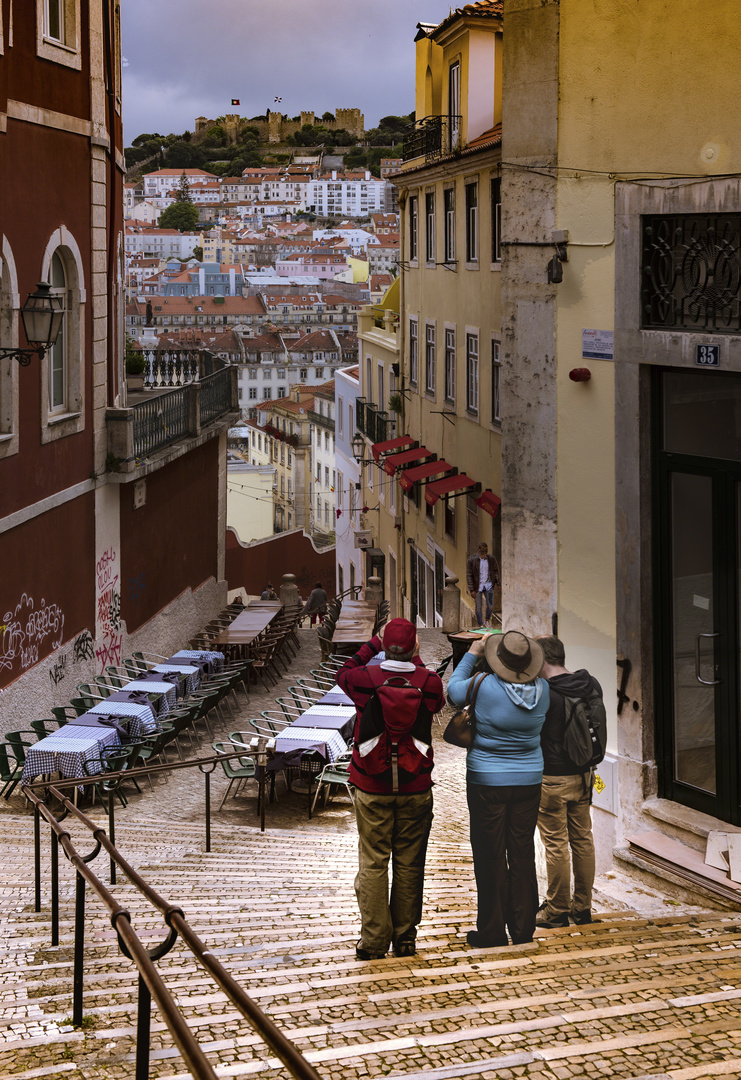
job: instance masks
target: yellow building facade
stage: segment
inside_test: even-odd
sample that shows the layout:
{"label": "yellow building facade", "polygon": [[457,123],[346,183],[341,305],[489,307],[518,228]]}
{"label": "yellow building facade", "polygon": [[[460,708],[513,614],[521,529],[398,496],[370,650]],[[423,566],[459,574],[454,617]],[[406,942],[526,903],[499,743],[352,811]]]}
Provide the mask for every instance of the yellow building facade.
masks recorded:
{"label": "yellow building facade", "polygon": [[[463,626],[474,623],[474,604],[466,589],[466,558],[485,540],[497,556],[500,548],[499,521],[501,407],[499,378],[502,343],[500,295],[501,87],[502,28],[499,3],[486,3],[479,13],[455,12],[439,26],[420,26],[416,41],[417,125],[405,142],[403,170],[397,178],[401,216],[401,266],[398,340],[399,374],[394,389],[396,426],[388,450],[379,432],[375,443],[379,469],[363,473],[369,500],[370,477],[385,493],[386,505],[380,508],[381,532],[396,549],[394,572],[399,612],[426,627],[442,624],[443,591],[447,577],[459,579],[461,594],[458,623]],[[360,335],[361,394],[371,406],[384,408],[384,388],[391,385],[387,375],[382,383]]]}
{"label": "yellow building facade", "polygon": [[[602,682],[609,715],[609,754],[601,769],[594,813],[601,869],[610,865],[615,850],[626,861],[683,882],[683,867],[704,855],[707,834],[741,824],[739,611],[741,550],[741,441],[736,420],[741,393],[741,117],[736,107],[741,8],[731,0],[706,5],[658,0],[561,0],[561,4],[505,0],[503,49],[502,294],[503,341],[502,512],[503,615],[505,624],[541,634],[557,628],[571,670],[584,666]],[[705,895],[720,895],[708,873]]]}

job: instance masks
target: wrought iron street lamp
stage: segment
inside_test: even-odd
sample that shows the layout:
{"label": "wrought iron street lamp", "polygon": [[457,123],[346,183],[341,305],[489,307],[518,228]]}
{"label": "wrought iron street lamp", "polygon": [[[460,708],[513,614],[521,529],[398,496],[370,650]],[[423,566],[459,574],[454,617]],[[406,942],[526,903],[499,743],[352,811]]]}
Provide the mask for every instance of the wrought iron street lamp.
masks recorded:
{"label": "wrought iron street lamp", "polygon": [[366,467],[375,464],[374,458],[364,459],[365,447],[365,441],[361,432],[356,432],[351,442],[354,459],[357,464],[362,467]]}
{"label": "wrought iron street lamp", "polygon": [[64,297],[51,293],[51,286],[46,282],[39,282],[35,292],[29,295],[21,311],[21,316],[28,345],[28,349],[0,348],[0,358],[13,357],[23,366],[28,366],[34,356],[42,357],[46,351],[54,345],[61,329],[64,315]]}

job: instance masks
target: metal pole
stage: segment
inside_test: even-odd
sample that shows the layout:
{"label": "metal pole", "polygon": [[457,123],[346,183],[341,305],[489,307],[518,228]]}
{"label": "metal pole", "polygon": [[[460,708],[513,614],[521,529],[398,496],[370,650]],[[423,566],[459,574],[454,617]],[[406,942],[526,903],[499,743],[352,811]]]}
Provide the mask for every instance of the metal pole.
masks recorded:
{"label": "metal pole", "polygon": [[205,803],[206,825],[206,852],[211,852],[210,807],[210,772],[205,772]]}
{"label": "metal pole", "polygon": [[259,773],[259,779],[258,781],[259,787],[260,825],[261,831],[265,832],[265,809],[267,758],[263,744],[257,757]]}
{"label": "metal pole", "polygon": [[52,831],[50,832],[51,842],[51,905],[52,927],[52,938],[51,943],[54,947],[59,944],[59,903],[58,854],[58,840],[56,834]]}
{"label": "metal pole", "polygon": [[[115,824],[114,801],[113,792],[109,792],[109,798],[108,815],[109,823],[108,830],[111,844],[115,846]],[[112,855],[110,858],[110,880],[111,884],[116,884],[116,864]]]}
{"label": "metal pole", "polygon": [[78,1028],[82,1026],[83,1016],[83,975],[84,953],[85,907],[85,879],[78,871],[76,875],[75,937],[74,950],[73,991],[73,1025]]}
{"label": "metal pole", "polygon": [[40,912],[41,908],[41,865],[40,842],[40,812],[37,804],[34,804],[34,853],[35,875],[35,912]]}
{"label": "metal pole", "polygon": [[140,973],[138,983],[137,1046],[135,1080],[148,1080],[149,1073],[151,1003],[151,994]]}

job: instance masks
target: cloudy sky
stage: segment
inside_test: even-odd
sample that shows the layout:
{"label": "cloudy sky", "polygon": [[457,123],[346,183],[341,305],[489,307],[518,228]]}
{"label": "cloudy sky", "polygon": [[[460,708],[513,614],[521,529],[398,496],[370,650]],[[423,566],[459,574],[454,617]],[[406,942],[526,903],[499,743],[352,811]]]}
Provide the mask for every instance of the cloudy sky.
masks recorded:
{"label": "cloudy sky", "polygon": [[232,111],[231,98],[240,98],[240,114],[250,118],[273,106],[289,116],[311,109],[318,115],[342,107],[357,107],[364,113],[366,129],[375,126],[382,115],[407,113],[414,108],[414,39],[418,21],[439,23],[450,11],[451,0],[155,0],[126,0],[121,4],[124,65],[124,116],[126,144],[142,132],[177,133],[194,128],[195,116],[215,117]]}

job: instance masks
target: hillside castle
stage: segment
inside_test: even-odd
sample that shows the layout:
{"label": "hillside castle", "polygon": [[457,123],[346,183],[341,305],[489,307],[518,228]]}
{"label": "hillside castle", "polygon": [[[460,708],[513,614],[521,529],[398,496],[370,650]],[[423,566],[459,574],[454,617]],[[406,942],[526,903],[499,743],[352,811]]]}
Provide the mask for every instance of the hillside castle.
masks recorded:
{"label": "hillside castle", "polygon": [[[260,140],[270,144],[280,144],[290,135],[294,134],[307,124],[314,126],[318,122],[330,131],[345,129],[360,141],[364,135],[364,115],[356,108],[337,108],[334,121],[317,119],[314,112],[301,112],[299,120],[286,120],[280,112],[268,111],[267,119],[249,120],[236,114],[228,114],[220,123],[226,132],[229,143],[236,143],[241,130],[248,126],[258,129]],[[217,121],[200,116],[195,121],[195,133],[197,137],[204,135]]]}

